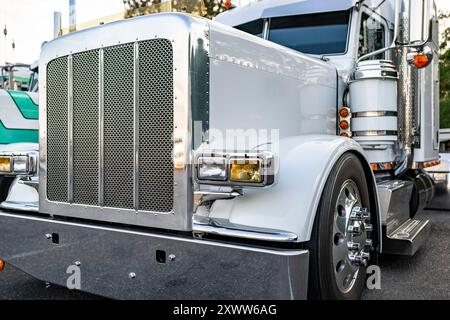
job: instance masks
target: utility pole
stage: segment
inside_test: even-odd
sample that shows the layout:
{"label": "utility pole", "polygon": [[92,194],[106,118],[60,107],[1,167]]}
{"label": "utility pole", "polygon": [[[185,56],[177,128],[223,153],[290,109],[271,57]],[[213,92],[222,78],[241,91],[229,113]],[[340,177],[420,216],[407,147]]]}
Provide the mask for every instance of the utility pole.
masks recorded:
{"label": "utility pole", "polygon": [[54,26],[53,37],[56,38],[60,36],[61,36],[62,32],[61,21],[61,12],[54,11]]}
{"label": "utility pole", "polygon": [[7,62],[7,36],[8,32],[6,24],[5,25],[3,32],[5,37],[5,53],[4,51],[5,55],[4,55],[5,57],[5,66]]}
{"label": "utility pole", "polygon": [[75,32],[76,30],[76,0],[69,0],[69,32]]}
{"label": "utility pole", "polygon": [[15,48],[16,46],[15,41],[13,38],[12,45],[12,58],[14,64],[15,61]]}

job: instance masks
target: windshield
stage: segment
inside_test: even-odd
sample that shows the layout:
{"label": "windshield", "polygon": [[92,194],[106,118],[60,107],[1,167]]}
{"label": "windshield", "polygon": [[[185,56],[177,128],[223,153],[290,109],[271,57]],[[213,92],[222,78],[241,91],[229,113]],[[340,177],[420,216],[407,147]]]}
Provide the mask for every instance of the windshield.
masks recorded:
{"label": "windshield", "polygon": [[[346,52],[350,15],[349,11],[292,16],[275,18],[271,18],[270,21],[268,40],[304,53],[320,55],[327,54],[342,54]],[[262,34],[262,20],[258,20],[238,26],[236,28],[253,34],[259,36]]]}

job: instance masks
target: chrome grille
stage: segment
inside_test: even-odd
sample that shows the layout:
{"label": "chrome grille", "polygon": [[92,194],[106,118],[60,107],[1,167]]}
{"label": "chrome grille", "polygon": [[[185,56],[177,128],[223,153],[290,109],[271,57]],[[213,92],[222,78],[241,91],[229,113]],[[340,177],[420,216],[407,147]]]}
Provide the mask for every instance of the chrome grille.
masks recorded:
{"label": "chrome grille", "polygon": [[162,213],[174,211],[174,175],[172,158],[174,118],[173,93],[173,51],[171,41],[164,39],[149,40],[88,51],[54,59],[47,66],[47,198],[51,201]]}

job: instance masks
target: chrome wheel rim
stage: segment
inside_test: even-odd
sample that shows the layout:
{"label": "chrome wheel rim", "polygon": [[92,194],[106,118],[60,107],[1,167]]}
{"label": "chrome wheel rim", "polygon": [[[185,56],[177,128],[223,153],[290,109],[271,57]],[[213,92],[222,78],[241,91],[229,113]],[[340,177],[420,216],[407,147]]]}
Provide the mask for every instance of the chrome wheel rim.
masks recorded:
{"label": "chrome wheel rim", "polygon": [[343,293],[348,293],[354,286],[359,273],[362,266],[366,265],[369,257],[368,251],[371,244],[368,235],[368,230],[372,227],[366,222],[370,221],[370,213],[361,209],[362,205],[360,193],[356,183],[350,179],[344,182],[340,190],[336,203],[334,211],[334,215],[332,243],[332,259],[335,276],[336,284],[339,290]]}

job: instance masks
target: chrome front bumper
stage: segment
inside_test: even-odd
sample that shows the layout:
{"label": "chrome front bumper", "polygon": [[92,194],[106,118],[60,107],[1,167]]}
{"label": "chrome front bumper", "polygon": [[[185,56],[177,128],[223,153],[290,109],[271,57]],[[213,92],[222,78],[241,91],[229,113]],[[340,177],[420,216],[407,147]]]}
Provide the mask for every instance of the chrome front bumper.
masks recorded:
{"label": "chrome front bumper", "polygon": [[307,295],[309,253],[305,250],[291,250],[267,249],[221,242],[195,239],[189,237],[173,236],[137,231],[128,229],[59,221],[27,215],[22,215],[0,212],[0,257],[8,263],[41,280],[65,286],[70,275],[66,273],[69,266],[77,265],[80,269],[81,290],[108,297],[122,299],[305,299]]}

